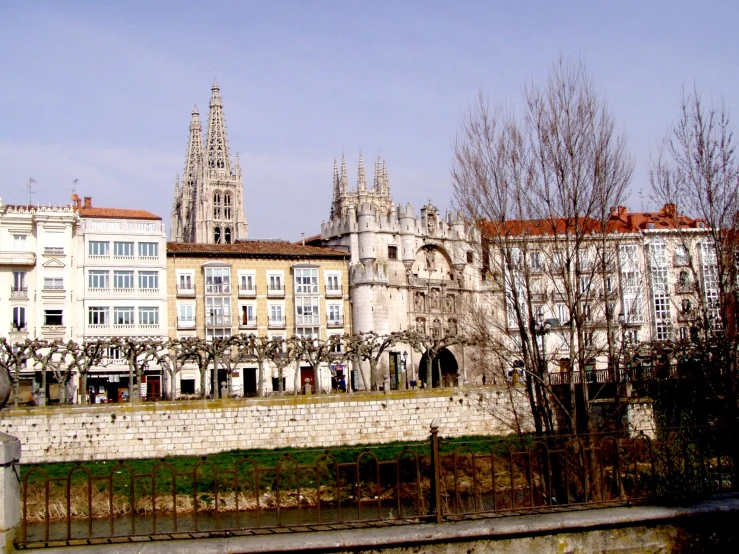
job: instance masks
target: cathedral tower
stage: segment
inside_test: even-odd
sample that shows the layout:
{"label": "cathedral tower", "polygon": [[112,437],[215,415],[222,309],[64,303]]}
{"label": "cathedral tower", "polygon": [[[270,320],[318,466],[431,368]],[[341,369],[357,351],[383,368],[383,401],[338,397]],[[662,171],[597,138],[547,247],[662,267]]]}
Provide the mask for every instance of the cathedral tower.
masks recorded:
{"label": "cathedral tower", "polygon": [[231,243],[239,239],[247,239],[248,227],[244,213],[242,176],[238,153],[232,168],[219,85],[213,82],[208,125],[203,148],[203,133],[197,108],[193,109],[183,179],[181,183],[178,178],[175,190],[172,213],[170,238],[175,241],[205,243]]}

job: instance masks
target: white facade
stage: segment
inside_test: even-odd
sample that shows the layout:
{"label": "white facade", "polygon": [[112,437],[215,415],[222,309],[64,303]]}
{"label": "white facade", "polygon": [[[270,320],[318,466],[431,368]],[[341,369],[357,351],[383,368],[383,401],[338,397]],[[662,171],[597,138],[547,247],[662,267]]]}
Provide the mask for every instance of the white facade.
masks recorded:
{"label": "white facade", "polygon": [[0,292],[0,333],[12,342],[29,339],[68,340],[74,336],[75,322],[73,311],[75,276],[73,269],[76,214],[72,206],[49,207],[43,206],[13,206],[0,204]]}
{"label": "white facade", "polygon": [[[93,208],[90,199],[86,198],[85,205],[79,208],[79,225],[75,247],[76,296],[75,301],[75,340],[80,343],[91,339],[121,337],[152,338],[164,340],[168,337],[167,306],[166,233],[164,224],[158,216],[137,210]],[[96,369],[89,374],[90,402],[118,401],[118,389],[128,389],[128,366],[113,351],[108,358],[106,367]],[[161,394],[164,386],[161,368],[152,367],[146,373],[148,387],[142,386],[142,397]]]}

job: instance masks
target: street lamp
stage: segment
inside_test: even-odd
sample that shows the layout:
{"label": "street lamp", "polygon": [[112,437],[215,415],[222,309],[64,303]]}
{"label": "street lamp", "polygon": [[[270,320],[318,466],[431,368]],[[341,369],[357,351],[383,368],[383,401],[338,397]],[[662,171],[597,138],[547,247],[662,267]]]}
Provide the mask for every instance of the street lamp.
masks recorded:
{"label": "street lamp", "polygon": [[532,318],[532,325],[535,336],[541,337],[541,343],[540,358],[539,362],[540,366],[541,377],[544,378],[544,374],[546,374],[548,370],[546,358],[546,335],[550,330],[551,326],[549,320],[544,320],[542,312],[538,311],[534,320]]}

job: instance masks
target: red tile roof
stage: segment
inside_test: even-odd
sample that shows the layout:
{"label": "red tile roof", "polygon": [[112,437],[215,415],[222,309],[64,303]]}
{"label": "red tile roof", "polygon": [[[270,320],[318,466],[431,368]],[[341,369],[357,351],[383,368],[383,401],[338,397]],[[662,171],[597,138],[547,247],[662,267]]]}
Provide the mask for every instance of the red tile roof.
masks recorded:
{"label": "red tile roof", "polygon": [[[633,233],[642,230],[687,228],[703,228],[704,221],[677,214],[675,206],[671,204],[667,204],[657,212],[643,212],[629,213],[626,207],[620,206],[612,209],[606,228],[607,232],[624,233]],[[574,219],[557,218],[549,220],[511,220],[498,225],[489,221],[485,222],[483,228],[490,235],[504,234],[510,236],[519,236],[523,235],[536,236],[563,234],[569,229],[579,228],[591,233],[599,232],[602,226],[600,222],[593,218],[582,218]]]}
{"label": "red tile roof", "polygon": [[184,256],[205,257],[270,257],[293,258],[338,258],[345,259],[350,256],[346,253],[328,248],[303,245],[279,240],[245,240],[230,244],[210,244],[171,242],[167,243],[167,255],[171,257],[180,255]]}
{"label": "red tile roof", "polygon": [[80,217],[110,218],[125,219],[159,220],[161,220],[161,217],[144,210],[112,208],[90,207],[81,207],[77,209]]}

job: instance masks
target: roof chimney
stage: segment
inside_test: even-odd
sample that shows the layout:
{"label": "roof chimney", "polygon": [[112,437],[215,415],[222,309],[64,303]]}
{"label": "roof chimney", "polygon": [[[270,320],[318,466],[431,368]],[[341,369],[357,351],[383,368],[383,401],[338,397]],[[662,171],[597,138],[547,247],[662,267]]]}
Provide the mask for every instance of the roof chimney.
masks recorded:
{"label": "roof chimney", "polygon": [[87,208],[91,208],[92,206],[92,197],[84,197],[84,207]]}
{"label": "roof chimney", "polygon": [[662,213],[666,216],[670,217],[674,217],[677,215],[676,204],[672,203],[666,203],[662,209]]}

